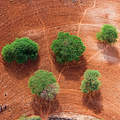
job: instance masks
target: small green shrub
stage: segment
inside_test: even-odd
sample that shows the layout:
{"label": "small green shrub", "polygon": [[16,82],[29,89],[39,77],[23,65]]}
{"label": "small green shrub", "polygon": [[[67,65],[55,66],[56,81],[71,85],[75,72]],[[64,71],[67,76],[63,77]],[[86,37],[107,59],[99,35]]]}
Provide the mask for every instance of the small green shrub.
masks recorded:
{"label": "small green shrub", "polygon": [[4,48],[3,46],[2,52],[2,56],[5,61],[8,62],[16,61],[18,63],[22,63],[26,62],[30,59],[31,60],[35,60],[37,58],[38,54],[38,44],[28,38],[22,38],[18,39],[18,37],[14,42],[10,44],[5,46]]}
{"label": "small green shrub", "polygon": [[100,73],[96,70],[91,70],[89,69],[85,71],[84,75],[84,79],[81,84],[81,91],[85,93],[88,93],[98,90],[101,84],[99,80],[98,79],[99,75],[100,77]]}
{"label": "small green shrub", "polygon": [[97,39],[103,42],[112,43],[116,42],[118,40],[116,40],[118,37],[118,33],[115,27],[111,25],[107,24],[105,24],[102,28],[100,33],[99,31],[96,35]]}
{"label": "small green shrub", "polygon": [[17,120],[40,120],[42,119],[38,116],[32,116],[28,117],[24,116],[22,116]]}
{"label": "small green shrub", "polygon": [[28,120],[26,116],[22,116],[17,120]]}
{"label": "small green shrub", "polygon": [[72,35],[71,35],[68,33],[60,32],[58,35],[57,39],[52,42],[51,48],[56,56],[56,61],[60,63],[70,62],[74,60],[78,61],[80,57],[83,53],[85,51],[85,47],[83,43],[79,37]]}
{"label": "small green shrub", "polygon": [[56,79],[53,74],[54,73],[42,70],[38,70],[29,80],[29,88],[31,89],[32,93],[42,97],[43,98],[47,99],[45,100],[52,99],[53,99],[58,92],[59,90],[59,86],[56,81]]}
{"label": "small green shrub", "polygon": [[28,119],[26,120],[40,120],[42,119],[38,116],[31,116],[33,117],[28,117]]}

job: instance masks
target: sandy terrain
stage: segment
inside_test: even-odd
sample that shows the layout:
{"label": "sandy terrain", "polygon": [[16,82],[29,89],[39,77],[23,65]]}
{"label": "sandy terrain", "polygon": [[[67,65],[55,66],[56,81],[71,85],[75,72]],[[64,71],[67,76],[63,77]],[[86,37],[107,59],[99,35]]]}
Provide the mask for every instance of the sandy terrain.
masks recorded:
{"label": "sandy terrain", "polygon": [[[8,109],[2,113],[0,113],[0,120],[14,120],[23,114],[30,115],[34,114],[37,115],[41,115],[43,119],[46,119],[48,115],[61,112],[73,112],[82,114],[91,115],[100,118],[104,118],[104,120],[120,120],[120,83],[119,79],[120,79],[119,73],[120,69],[120,41],[111,46],[106,46],[97,42],[96,38],[96,34],[100,29],[103,24],[112,24],[116,26],[119,32],[120,26],[120,10],[119,8],[120,4],[119,0],[84,0],[83,2],[77,1],[73,3],[71,0],[16,0],[12,2],[5,0],[0,0],[0,51],[4,45],[9,43],[13,41],[17,37],[22,37],[27,36],[34,40],[38,43],[40,47],[39,56],[38,60],[32,63],[28,63],[24,65],[18,65],[14,63],[10,64],[5,64],[0,57],[0,104],[8,104]],[[59,31],[69,32],[72,34],[80,36],[87,48],[80,62],[76,64],[72,64],[68,66],[61,66],[55,63],[54,59],[51,53],[50,46],[52,42],[56,37]],[[47,103],[37,98],[36,96],[32,95],[28,87],[28,78],[38,69],[42,69],[47,70],[53,72],[57,79],[60,85],[61,89],[55,100],[51,103]],[[89,68],[99,70],[101,74],[101,78],[100,79],[102,83],[101,89],[95,95],[92,103],[86,105],[84,101],[87,101],[87,97],[82,94],[80,90],[80,86],[84,71]],[[6,93],[7,96],[3,95]]]}

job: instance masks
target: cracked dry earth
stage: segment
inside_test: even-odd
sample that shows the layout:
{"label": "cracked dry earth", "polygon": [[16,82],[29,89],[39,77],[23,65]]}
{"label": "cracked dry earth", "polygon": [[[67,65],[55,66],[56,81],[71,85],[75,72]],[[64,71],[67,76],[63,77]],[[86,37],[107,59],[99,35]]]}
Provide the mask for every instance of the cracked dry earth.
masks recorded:
{"label": "cracked dry earth", "polygon": [[[0,120],[14,120],[23,114],[30,115],[40,115],[44,119],[46,119],[48,115],[61,112],[70,112],[94,116],[100,118],[104,118],[104,120],[120,120],[120,78],[119,74],[120,68],[120,40],[115,44],[111,46],[105,46],[96,41],[96,34],[100,29],[103,24],[112,24],[116,26],[119,32],[120,26],[120,14],[119,16],[120,10],[119,8],[120,4],[120,0],[87,0],[77,1],[73,3],[71,0],[15,0],[11,2],[8,0],[0,0],[0,51],[4,45],[13,41],[17,37],[29,37],[34,40],[38,43],[40,47],[39,56],[38,60],[32,63],[28,63],[24,65],[18,65],[14,63],[10,64],[4,64],[1,58],[0,59],[0,104],[8,104],[8,109],[2,113],[0,113]],[[68,66],[61,66],[54,62],[54,60],[51,54],[50,46],[52,42],[56,37],[59,31],[64,31],[79,36],[87,47],[83,57],[80,62],[74,65]],[[60,85],[61,89],[55,100],[49,104],[42,101],[35,96],[32,95],[28,87],[28,78],[38,69],[42,69],[47,70],[53,72],[57,79]],[[91,106],[86,105],[83,101],[85,101],[83,95],[80,90],[80,86],[84,71],[89,68],[99,70],[101,74],[101,78],[100,79],[102,83],[101,89],[95,97]],[[7,96],[4,96],[5,92]]]}

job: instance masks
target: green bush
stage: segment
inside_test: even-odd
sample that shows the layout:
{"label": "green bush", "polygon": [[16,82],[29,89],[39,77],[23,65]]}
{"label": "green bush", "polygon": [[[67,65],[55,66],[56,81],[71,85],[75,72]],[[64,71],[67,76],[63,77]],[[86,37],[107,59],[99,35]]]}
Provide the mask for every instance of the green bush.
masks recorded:
{"label": "green bush", "polygon": [[88,93],[98,90],[101,84],[99,80],[98,79],[99,75],[100,77],[100,73],[96,70],[91,70],[89,69],[85,71],[84,75],[84,79],[81,84],[81,91],[85,93]]}
{"label": "green bush", "polygon": [[13,61],[14,59],[14,52],[13,54],[14,47],[13,49],[12,45],[8,44],[2,49],[2,55],[3,59],[9,63]]}
{"label": "green bush", "polygon": [[26,116],[22,116],[17,120],[28,120]]}
{"label": "green bush", "polygon": [[42,70],[38,70],[29,80],[29,88],[31,89],[32,93],[42,97],[43,98],[47,99],[45,100],[49,99],[53,99],[58,92],[59,90],[59,86],[56,81],[56,78],[54,77],[52,72],[50,72]]}
{"label": "green bush", "polygon": [[85,47],[83,43],[79,37],[72,35],[71,35],[68,33],[60,32],[58,35],[57,39],[52,42],[51,48],[56,56],[56,61],[60,63],[70,62],[74,60],[78,61],[80,57],[83,53],[85,51]]}
{"label": "green bush", "polygon": [[26,120],[40,120],[42,119],[38,116],[31,116],[33,117],[28,117],[28,119]]}
{"label": "green bush", "polygon": [[102,27],[101,32],[98,32],[96,36],[98,40],[103,41],[101,42],[113,43],[117,41],[116,39],[118,38],[118,33],[115,27],[111,25],[107,24],[106,24]]}
{"label": "green bush", "polygon": [[5,61],[8,62],[16,61],[18,63],[22,63],[26,62],[30,59],[31,60],[35,60],[37,58],[38,54],[38,44],[28,38],[22,38],[18,39],[18,37],[14,42],[10,44],[5,46],[4,48],[3,46],[2,52],[2,56]]}
{"label": "green bush", "polygon": [[42,119],[38,116],[31,116],[29,117],[23,116],[18,119],[19,120],[40,120]]}

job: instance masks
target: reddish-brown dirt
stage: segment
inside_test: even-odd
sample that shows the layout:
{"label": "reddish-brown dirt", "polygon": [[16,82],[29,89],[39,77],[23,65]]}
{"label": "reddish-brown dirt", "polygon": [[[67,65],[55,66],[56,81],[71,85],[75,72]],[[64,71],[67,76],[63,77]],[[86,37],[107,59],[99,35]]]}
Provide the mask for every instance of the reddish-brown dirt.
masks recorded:
{"label": "reddish-brown dirt", "polygon": [[[35,62],[30,63],[30,62],[24,65],[18,65],[14,63],[10,64],[5,64],[0,57],[0,104],[7,104],[8,106],[7,110],[1,113],[0,114],[0,120],[14,120],[24,114],[29,115],[41,115],[45,120],[47,117],[47,115],[59,112],[72,112],[91,115],[108,120],[120,120],[120,81],[119,83],[120,78],[119,74],[120,68],[120,44],[119,39],[115,45],[110,46],[106,46],[97,42],[96,37],[96,32],[100,31],[101,26],[104,24],[112,24],[116,26],[119,32],[120,26],[120,14],[119,16],[120,10],[119,8],[120,4],[119,0],[77,0],[73,4],[72,0],[14,0],[11,2],[8,0],[0,0],[0,51],[4,45],[13,41],[17,37],[29,37],[37,42],[40,46],[39,57]],[[52,42],[56,37],[59,31],[69,32],[72,34],[80,36],[87,48],[85,53],[80,62],[76,64],[67,66],[62,66],[55,63],[51,53],[50,46]],[[32,95],[28,86],[28,78],[38,69],[42,69],[47,70],[53,72],[57,79],[60,85],[61,89],[55,100],[52,102],[47,103]],[[99,70],[101,74],[101,78],[100,79],[102,83],[101,89],[94,96],[90,102],[88,96],[83,95],[80,90],[80,86],[84,71],[89,68]]]}

